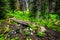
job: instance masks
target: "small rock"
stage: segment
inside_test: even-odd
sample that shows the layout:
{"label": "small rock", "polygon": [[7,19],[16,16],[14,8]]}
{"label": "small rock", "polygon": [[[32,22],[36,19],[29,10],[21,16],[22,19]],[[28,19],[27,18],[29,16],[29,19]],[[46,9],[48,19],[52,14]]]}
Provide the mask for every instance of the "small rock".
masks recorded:
{"label": "small rock", "polygon": [[30,31],[32,31],[34,30],[30,28]]}
{"label": "small rock", "polygon": [[42,26],[41,27],[41,32],[45,32],[46,30],[46,28]]}
{"label": "small rock", "polygon": [[4,38],[7,39],[7,37]]}
{"label": "small rock", "polygon": [[32,35],[33,35],[32,31],[31,34]]}
{"label": "small rock", "polygon": [[21,24],[16,25],[19,26],[21,26]]}
{"label": "small rock", "polygon": [[6,26],[9,27],[9,25]]}
{"label": "small rock", "polygon": [[35,33],[35,31],[32,32]]}
{"label": "small rock", "polygon": [[16,32],[15,30],[14,30],[13,29],[11,33],[12,35],[17,33]]}

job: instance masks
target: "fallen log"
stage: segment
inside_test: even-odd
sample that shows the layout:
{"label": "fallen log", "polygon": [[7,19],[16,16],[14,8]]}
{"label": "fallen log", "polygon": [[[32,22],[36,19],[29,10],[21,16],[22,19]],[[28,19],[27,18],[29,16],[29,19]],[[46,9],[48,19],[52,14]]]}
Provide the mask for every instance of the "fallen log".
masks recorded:
{"label": "fallen log", "polygon": [[29,22],[21,20],[16,19],[14,18],[10,18],[10,20],[12,20],[20,24],[25,25],[30,25],[39,26],[38,23],[33,22]]}
{"label": "fallen log", "polygon": [[[48,33],[49,33],[54,36],[58,38],[60,38],[60,32],[58,32],[52,29],[50,29],[47,27],[45,27]],[[16,18],[9,18],[12,20],[20,24],[24,25],[35,24],[33,23],[24,21],[15,19]]]}
{"label": "fallen log", "polygon": [[30,22],[26,22],[21,20],[18,20],[14,18],[10,18],[10,20],[12,20],[18,23],[23,25],[27,25],[32,24]]}
{"label": "fallen log", "polygon": [[57,31],[49,28],[47,27],[45,27],[48,33],[49,33],[54,36],[58,38],[60,38],[60,32]]}

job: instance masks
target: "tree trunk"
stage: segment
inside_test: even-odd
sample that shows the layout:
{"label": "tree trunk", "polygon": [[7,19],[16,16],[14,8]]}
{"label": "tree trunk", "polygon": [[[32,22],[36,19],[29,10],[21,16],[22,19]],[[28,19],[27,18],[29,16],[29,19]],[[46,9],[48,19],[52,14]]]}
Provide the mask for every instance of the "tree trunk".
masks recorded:
{"label": "tree trunk", "polygon": [[34,0],[33,3],[34,12],[35,16],[34,14],[36,20],[37,19],[39,18],[38,13],[38,7],[37,3],[38,5],[38,0]]}
{"label": "tree trunk", "polygon": [[20,5],[19,0],[16,0],[15,5],[15,9],[18,10],[20,9]]}
{"label": "tree trunk", "polygon": [[54,13],[55,12],[56,0],[49,0],[49,3],[50,13]]}

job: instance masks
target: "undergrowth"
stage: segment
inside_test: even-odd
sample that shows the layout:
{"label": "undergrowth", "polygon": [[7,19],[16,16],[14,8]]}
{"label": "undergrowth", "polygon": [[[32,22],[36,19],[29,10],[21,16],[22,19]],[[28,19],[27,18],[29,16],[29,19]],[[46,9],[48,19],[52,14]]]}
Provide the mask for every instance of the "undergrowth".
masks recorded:
{"label": "undergrowth", "polygon": [[[8,15],[7,18],[9,18],[9,14],[10,15],[17,19],[27,21],[31,22],[35,22],[39,24],[41,26],[45,26],[52,29],[59,31],[60,31],[59,27],[60,29],[60,20],[58,19],[58,15],[56,14],[51,14],[51,13],[48,15],[47,16],[46,14],[44,19],[43,20],[41,15],[40,17],[41,14],[41,12],[37,12],[40,13],[40,15],[38,16],[40,16],[39,19],[36,19],[32,17],[34,16],[30,17],[30,13],[32,12],[27,11],[23,12],[24,11],[13,11],[12,13],[12,11],[8,14],[6,15]],[[32,14],[33,14],[34,13],[32,13]],[[49,19],[48,17],[49,16]]]}

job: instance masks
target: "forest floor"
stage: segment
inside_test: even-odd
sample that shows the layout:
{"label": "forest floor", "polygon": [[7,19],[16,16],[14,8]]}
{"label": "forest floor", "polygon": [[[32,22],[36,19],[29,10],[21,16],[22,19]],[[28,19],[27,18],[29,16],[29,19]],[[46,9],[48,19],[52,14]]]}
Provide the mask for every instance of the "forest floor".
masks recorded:
{"label": "forest floor", "polygon": [[[48,28],[46,28],[47,29],[47,32],[45,32],[45,35],[43,37],[39,37],[36,35],[38,30],[32,31],[30,30],[30,28],[27,29],[27,27],[26,26],[28,26],[28,24],[26,23],[18,21],[18,22],[14,22],[15,21],[9,20],[9,19],[6,19],[1,23],[1,25],[0,25],[0,34],[2,34],[0,35],[0,38],[1,38],[1,36],[3,34],[4,35],[4,40],[60,40],[60,33],[56,31],[53,30]],[[28,30],[32,34],[26,35],[25,31]],[[20,23],[19,22],[20,22]]]}

